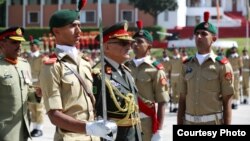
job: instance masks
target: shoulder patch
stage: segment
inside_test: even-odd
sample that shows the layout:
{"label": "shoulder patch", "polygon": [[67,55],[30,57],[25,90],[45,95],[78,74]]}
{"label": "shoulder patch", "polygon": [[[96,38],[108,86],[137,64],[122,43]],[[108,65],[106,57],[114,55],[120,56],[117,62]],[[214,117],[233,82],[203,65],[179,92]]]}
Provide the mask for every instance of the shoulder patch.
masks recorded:
{"label": "shoulder patch", "polygon": [[193,56],[191,56],[189,57],[184,60],[183,59],[183,64],[184,64],[192,60],[193,58]]}
{"label": "shoulder patch", "polygon": [[164,67],[160,62],[156,61],[155,61],[151,64],[159,70],[163,70],[164,68]]}
{"label": "shoulder patch", "polygon": [[227,58],[223,56],[217,56],[215,60],[221,63],[221,64],[225,64],[229,62]]}

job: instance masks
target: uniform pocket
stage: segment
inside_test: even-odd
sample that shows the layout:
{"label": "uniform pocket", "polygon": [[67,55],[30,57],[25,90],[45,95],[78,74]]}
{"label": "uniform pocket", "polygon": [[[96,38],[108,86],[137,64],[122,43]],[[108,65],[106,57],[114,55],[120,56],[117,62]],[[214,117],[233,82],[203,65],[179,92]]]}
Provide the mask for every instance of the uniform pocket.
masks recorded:
{"label": "uniform pocket", "polygon": [[206,71],[202,73],[202,77],[204,81],[206,84],[204,87],[205,90],[212,91],[212,92],[216,91],[220,88],[220,84],[218,78],[219,77],[217,73],[214,71]]}

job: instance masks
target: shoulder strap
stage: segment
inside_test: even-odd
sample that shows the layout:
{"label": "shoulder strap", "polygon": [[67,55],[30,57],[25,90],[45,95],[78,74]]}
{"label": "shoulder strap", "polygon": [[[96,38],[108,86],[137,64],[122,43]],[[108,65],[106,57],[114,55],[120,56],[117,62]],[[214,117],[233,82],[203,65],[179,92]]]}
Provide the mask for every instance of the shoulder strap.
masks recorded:
{"label": "shoulder strap", "polygon": [[67,64],[62,61],[61,61],[65,66],[71,70],[78,79],[83,88],[86,92],[90,98],[94,107],[95,103],[95,99],[91,91],[88,90],[87,87],[82,78],[78,73],[79,72],[77,72],[73,69]]}

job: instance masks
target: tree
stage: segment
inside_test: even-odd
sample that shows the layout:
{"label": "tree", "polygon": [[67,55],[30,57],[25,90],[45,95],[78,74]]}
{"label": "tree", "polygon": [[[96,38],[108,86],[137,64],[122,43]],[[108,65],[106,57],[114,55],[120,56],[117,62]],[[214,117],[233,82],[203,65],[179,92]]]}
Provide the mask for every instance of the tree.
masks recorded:
{"label": "tree", "polygon": [[129,0],[129,3],[140,10],[145,12],[146,13],[150,14],[154,19],[154,23],[155,25],[157,24],[157,20],[158,14],[159,14],[164,11],[167,10],[174,10],[178,8],[178,4],[177,4],[176,0]]}

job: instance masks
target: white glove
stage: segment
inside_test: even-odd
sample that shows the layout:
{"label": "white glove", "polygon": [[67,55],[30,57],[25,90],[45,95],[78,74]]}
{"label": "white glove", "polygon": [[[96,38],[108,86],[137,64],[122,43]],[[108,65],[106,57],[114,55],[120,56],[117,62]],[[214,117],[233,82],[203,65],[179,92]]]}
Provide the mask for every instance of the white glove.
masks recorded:
{"label": "white glove", "polygon": [[164,140],[163,137],[163,131],[162,130],[158,130],[154,135],[153,133],[153,137],[152,135],[151,141],[163,141]]}
{"label": "white glove", "polygon": [[103,138],[107,140],[111,140],[111,141],[116,139],[117,131],[117,126],[115,122],[111,121],[97,120],[98,121],[87,122],[86,127],[86,131],[87,135],[89,135],[98,136]]}

